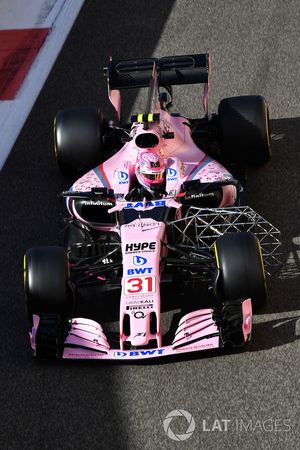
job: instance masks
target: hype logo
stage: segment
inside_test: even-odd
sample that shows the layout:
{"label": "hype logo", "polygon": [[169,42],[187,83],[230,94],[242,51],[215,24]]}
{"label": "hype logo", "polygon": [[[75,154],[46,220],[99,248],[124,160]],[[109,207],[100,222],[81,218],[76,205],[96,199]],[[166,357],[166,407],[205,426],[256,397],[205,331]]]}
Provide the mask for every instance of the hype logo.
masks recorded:
{"label": "hype logo", "polygon": [[145,265],[147,263],[147,259],[143,257],[139,256],[133,256],[133,264],[137,266]]}

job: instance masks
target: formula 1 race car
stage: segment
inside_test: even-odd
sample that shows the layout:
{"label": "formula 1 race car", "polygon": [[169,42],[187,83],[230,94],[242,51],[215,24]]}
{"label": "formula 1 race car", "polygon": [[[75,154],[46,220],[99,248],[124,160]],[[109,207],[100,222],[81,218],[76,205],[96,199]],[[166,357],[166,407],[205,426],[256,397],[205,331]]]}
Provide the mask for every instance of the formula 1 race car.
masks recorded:
{"label": "formula 1 race car", "polygon": [[[270,157],[269,117],[266,101],[260,96],[242,96],[221,100],[217,114],[208,115],[207,102],[210,69],[208,53],[157,59],[113,61],[104,69],[108,82],[109,98],[115,109],[116,121],[106,121],[98,108],[59,110],[54,123],[55,154],[61,173],[79,177],[60,197],[67,212],[63,234],[64,246],[31,248],[24,257],[24,277],[27,311],[30,327],[30,342],[35,357],[43,359],[64,358],[74,359],[135,360],[227,347],[241,347],[250,340],[252,323],[252,308],[257,310],[265,305],[267,300],[267,279],[279,266],[280,232],[246,204],[242,177],[233,176],[233,170],[241,174],[246,166],[266,163]],[[204,83],[204,118],[188,119],[170,111],[172,104],[172,85]],[[122,123],[120,90],[145,87],[149,92],[146,110],[131,117],[130,124]],[[162,316],[174,310],[175,314],[168,326]]]}

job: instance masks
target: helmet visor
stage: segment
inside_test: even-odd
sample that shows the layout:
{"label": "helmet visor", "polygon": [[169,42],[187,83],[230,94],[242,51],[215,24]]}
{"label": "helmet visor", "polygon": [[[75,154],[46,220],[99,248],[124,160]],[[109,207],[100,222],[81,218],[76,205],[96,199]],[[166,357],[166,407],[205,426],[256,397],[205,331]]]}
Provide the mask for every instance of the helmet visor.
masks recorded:
{"label": "helmet visor", "polygon": [[142,173],[143,177],[151,181],[157,181],[155,182],[163,181],[164,179],[164,172],[159,172],[161,173],[151,174],[147,173],[149,174]]}

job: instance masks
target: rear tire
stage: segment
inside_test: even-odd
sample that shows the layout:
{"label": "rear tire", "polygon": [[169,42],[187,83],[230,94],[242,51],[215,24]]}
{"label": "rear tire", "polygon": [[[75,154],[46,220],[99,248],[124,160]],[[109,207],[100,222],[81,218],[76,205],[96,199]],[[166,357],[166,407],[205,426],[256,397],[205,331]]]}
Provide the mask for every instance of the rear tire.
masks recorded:
{"label": "rear tire", "polygon": [[262,165],[270,160],[271,154],[269,127],[269,115],[267,103],[263,97],[251,95],[249,96],[241,96],[224,99],[220,102],[218,111],[220,140],[222,145],[222,150],[224,158],[228,160],[246,165]]}
{"label": "rear tire", "polygon": [[267,301],[267,290],[263,262],[261,254],[260,243],[254,234],[243,232],[224,235],[218,238],[215,244],[215,252],[219,273],[217,281],[217,296],[221,298],[223,302],[235,301],[238,299],[244,299],[251,298],[253,309],[257,310],[263,307]]}
{"label": "rear tire", "polygon": [[71,175],[85,172],[99,164],[103,158],[103,145],[104,123],[101,111],[96,108],[77,108],[73,109],[68,109],[59,111],[54,120],[54,145],[57,162],[61,173],[65,175]]}

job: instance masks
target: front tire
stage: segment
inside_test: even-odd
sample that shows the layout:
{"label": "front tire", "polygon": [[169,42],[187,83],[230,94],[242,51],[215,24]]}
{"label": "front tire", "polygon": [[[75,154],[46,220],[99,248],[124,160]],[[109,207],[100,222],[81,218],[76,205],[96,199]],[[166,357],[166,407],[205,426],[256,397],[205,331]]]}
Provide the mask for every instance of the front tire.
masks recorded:
{"label": "front tire", "polygon": [[34,356],[38,359],[48,360],[61,358],[63,351],[63,345],[68,329],[69,318],[73,304],[73,298],[69,284],[69,265],[67,255],[62,247],[37,247],[27,251],[24,257],[24,284],[27,316],[30,323],[31,333],[31,343]]}
{"label": "front tire", "polygon": [[215,243],[215,253],[219,273],[217,281],[217,295],[224,301],[235,301],[238,299],[244,299],[251,298],[253,309],[257,310],[265,306],[267,299],[267,290],[263,262],[261,254],[260,244],[255,235],[251,233],[242,232],[240,233],[232,233],[219,237]]}
{"label": "front tire", "polygon": [[32,314],[52,313],[64,315],[69,314],[72,307],[72,296],[69,284],[69,265],[67,255],[62,247],[37,247],[28,250],[24,257],[24,285],[28,318],[31,319]]}

